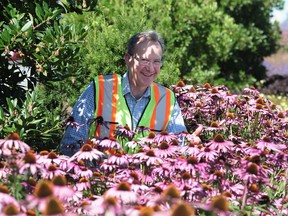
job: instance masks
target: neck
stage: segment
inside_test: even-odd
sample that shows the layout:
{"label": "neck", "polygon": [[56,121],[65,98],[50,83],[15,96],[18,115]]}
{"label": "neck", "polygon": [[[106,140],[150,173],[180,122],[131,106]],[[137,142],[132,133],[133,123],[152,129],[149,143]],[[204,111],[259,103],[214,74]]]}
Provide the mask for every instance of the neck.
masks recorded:
{"label": "neck", "polygon": [[129,72],[128,74],[128,78],[131,92],[132,96],[136,98],[137,99],[141,98],[145,92],[147,88],[148,87],[141,87],[137,86],[136,81],[137,80],[134,80],[131,76]]}
{"label": "neck", "polygon": [[141,98],[145,92],[147,88],[140,88],[135,85],[136,84],[130,83],[130,86],[131,94],[137,99]]}

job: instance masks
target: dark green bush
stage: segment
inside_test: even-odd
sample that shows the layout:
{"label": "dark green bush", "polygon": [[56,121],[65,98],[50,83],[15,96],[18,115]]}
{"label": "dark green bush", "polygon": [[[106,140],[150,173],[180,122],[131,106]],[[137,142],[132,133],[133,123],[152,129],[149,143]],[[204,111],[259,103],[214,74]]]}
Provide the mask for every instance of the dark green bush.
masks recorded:
{"label": "dark green bush", "polygon": [[41,104],[43,101],[43,97],[42,99],[34,92],[31,93],[27,93],[25,100],[21,102],[17,99],[12,99],[6,98],[7,108],[0,107],[0,137],[2,138],[6,137],[9,133],[18,132],[22,141],[23,141],[30,145],[34,150],[39,151],[46,149],[47,150],[57,150],[61,137],[63,133],[63,129],[61,125],[61,117],[54,114],[53,110],[49,110],[41,108]]}

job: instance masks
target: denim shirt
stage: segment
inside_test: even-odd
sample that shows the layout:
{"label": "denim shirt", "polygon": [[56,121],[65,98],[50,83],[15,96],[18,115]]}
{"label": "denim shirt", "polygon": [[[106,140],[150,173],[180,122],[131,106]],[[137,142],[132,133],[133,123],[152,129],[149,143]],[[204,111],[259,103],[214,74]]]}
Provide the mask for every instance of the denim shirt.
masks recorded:
{"label": "denim shirt", "polygon": [[[76,123],[80,125],[77,127],[67,126],[64,134],[61,141],[60,146],[60,151],[64,154],[70,156],[77,152],[85,141],[87,141],[90,128],[88,121],[94,118],[95,108],[95,92],[94,81],[92,81],[80,96],[73,108],[71,115]],[[122,82],[122,92],[126,100],[132,116],[132,123],[133,127],[132,130],[135,130],[138,122],[144,110],[150,99],[150,87],[146,89],[144,93],[141,98],[137,99],[131,94],[131,91],[128,78],[128,71],[123,75]],[[170,120],[166,129],[168,133],[178,133],[183,131],[187,131],[184,122],[179,105],[176,100]]]}

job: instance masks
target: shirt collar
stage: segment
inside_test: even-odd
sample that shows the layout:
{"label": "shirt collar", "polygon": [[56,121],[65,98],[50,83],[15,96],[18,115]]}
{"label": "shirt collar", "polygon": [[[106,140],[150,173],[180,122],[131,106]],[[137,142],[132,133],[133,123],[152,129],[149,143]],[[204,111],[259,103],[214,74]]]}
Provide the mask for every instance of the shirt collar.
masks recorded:
{"label": "shirt collar", "polygon": [[[128,77],[128,72],[127,72],[123,75],[122,82],[122,92],[124,96],[129,93],[130,94],[131,94],[132,96],[131,91],[130,85]],[[150,97],[150,87],[148,87],[141,98],[144,97]]]}

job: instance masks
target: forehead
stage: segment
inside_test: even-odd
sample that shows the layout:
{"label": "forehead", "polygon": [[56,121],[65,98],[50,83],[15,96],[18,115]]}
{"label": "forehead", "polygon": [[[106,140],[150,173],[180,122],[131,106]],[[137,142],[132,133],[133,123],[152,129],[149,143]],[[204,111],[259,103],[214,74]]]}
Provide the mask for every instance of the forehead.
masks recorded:
{"label": "forehead", "polygon": [[147,57],[151,56],[162,57],[162,49],[160,43],[157,41],[151,41],[143,39],[138,42],[135,47],[135,54],[140,55],[138,56],[143,56]]}

